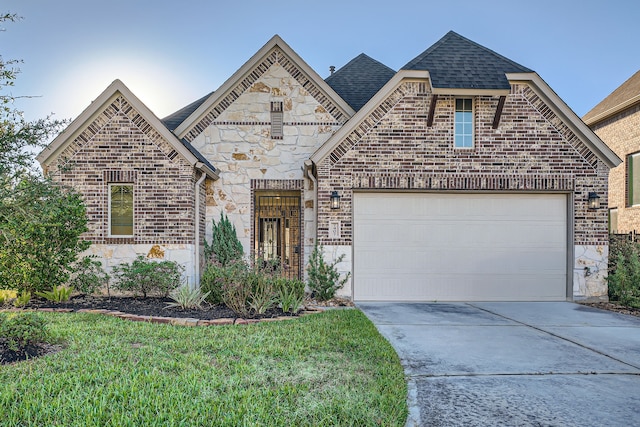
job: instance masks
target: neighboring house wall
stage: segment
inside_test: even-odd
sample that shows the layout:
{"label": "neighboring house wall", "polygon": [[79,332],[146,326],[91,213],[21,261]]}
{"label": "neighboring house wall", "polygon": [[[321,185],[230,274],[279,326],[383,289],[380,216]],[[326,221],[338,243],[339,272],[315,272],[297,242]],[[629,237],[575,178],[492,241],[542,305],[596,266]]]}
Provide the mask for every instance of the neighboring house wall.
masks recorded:
{"label": "neighboring house wall", "polygon": [[[488,96],[475,96],[475,149],[453,149],[454,96],[439,95],[432,127],[427,127],[425,116],[432,98],[429,82],[404,81],[384,99],[354,131],[336,143],[335,149],[318,164],[318,239],[329,253],[346,254],[347,258],[342,265],[346,272],[351,269],[352,221],[352,198],[354,189],[437,191],[564,192],[574,204],[569,209],[574,219],[574,296],[579,297],[605,297],[608,248],[607,214],[605,209],[589,211],[586,204],[589,191],[595,191],[602,196],[602,204],[606,205],[608,167],[592,153],[527,85],[515,84],[507,98],[498,129],[491,128],[499,98]],[[340,210],[330,210],[329,200],[332,190],[337,190],[342,197]],[[341,239],[329,239],[330,221],[340,221]],[[350,294],[351,289],[344,289],[344,293]]]}
{"label": "neighboring house wall", "polygon": [[627,193],[628,189],[627,180],[627,155],[640,152],[640,105],[634,106],[592,126],[594,131],[624,162],[610,171],[609,178],[609,191],[608,208],[617,208],[618,216],[618,226],[616,232],[625,233],[633,231],[640,231],[640,206],[627,206]]}
{"label": "neighboring house wall", "polygon": [[[185,267],[185,281],[194,282],[195,206],[195,182],[200,176],[188,162],[121,96],[116,96],[66,148],[57,158],[47,171],[55,180],[73,187],[83,195],[87,210],[89,232],[84,233],[83,238],[94,243],[88,252],[100,256],[108,270],[122,262],[131,262],[138,254],[154,258],[176,261]],[[134,237],[109,237],[109,183],[132,183],[134,187]],[[204,227],[204,202],[201,211],[201,226]],[[202,201],[205,196],[203,183],[200,187]]]}
{"label": "neighboring house wall", "polygon": [[[256,191],[292,191],[300,195],[303,212],[304,266],[315,242],[313,194],[312,182],[303,174],[304,161],[320,146],[347,120],[346,116],[319,93],[315,84],[306,78],[295,64],[276,48],[245,80],[238,83],[237,95],[224,98],[224,107],[215,107],[196,128],[200,127],[204,130],[200,133],[192,131],[186,137],[220,172],[220,179],[216,181],[207,180],[207,200],[206,217],[207,235],[211,236],[211,220],[219,221],[221,212],[228,216],[235,226],[246,254],[254,254],[254,198]],[[271,134],[271,102],[283,102],[283,136],[274,139]]]}

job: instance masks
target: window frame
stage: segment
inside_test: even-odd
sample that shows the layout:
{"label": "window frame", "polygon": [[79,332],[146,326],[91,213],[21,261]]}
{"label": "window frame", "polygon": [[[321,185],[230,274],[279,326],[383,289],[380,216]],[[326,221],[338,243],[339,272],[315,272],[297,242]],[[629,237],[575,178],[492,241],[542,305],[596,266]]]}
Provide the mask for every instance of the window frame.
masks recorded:
{"label": "window frame", "polygon": [[[454,100],[454,118],[453,147],[456,149],[467,150],[475,148],[475,105],[473,97],[456,97]],[[465,133],[459,134],[457,128],[459,123],[464,126],[466,124],[470,124],[471,128],[470,133]],[[459,122],[458,117],[458,113],[469,113],[470,120]],[[466,110],[464,105],[465,101],[469,101],[471,105],[470,110]],[[458,101],[462,101],[463,104],[462,109],[458,110]],[[458,139],[459,135],[463,140],[463,145],[458,145]],[[470,146],[466,145],[467,138],[470,138]]]}
{"label": "window frame", "polygon": [[[108,184],[108,220],[107,225],[108,237],[119,238],[129,238],[134,237],[135,231],[135,187],[134,183],[130,182],[113,182]],[[126,186],[131,187],[132,199],[131,203],[132,205],[131,222],[131,226],[132,234],[113,234],[112,229],[112,187],[117,186],[121,187]]]}
{"label": "window frame", "polygon": [[[640,206],[640,197],[639,195],[638,200],[634,200],[633,194],[634,188],[634,176],[633,169],[634,157],[638,157],[636,158],[640,165],[640,151],[628,154],[627,153],[626,160],[625,192],[626,192],[625,196],[626,207]],[[637,185],[640,189],[640,176],[637,177],[638,180]]]}

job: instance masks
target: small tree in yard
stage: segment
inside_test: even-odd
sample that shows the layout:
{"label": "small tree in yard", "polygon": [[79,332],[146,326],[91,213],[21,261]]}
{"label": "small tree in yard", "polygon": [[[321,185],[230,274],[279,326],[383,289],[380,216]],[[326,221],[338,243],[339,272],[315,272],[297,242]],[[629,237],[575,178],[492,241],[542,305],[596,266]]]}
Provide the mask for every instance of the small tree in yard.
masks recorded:
{"label": "small tree in yard", "polygon": [[[11,288],[27,291],[47,291],[67,281],[80,252],[86,249],[90,243],[80,239],[80,235],[87,230],[85,208],[79,194],[45,177],[34,165],[34,149],[43,147],[50,136],[58,132],[64,122],[47,119],[26,121],[22,113],[12,106],[16,98],[5,90],[13,86],[18,73],[17,60],[4,60],[0,55],[0,288]],[[4,14],[0,16],[0,23],[19,20],[16,15]]]}
{"label": "small tree in yard", "polygon": [[309,260],[308,269],[308,284],[313,296],[322,301],[328,300],[334,297],[337,290],[341,289],[346,283],[350,276],[349,272],[344,278],[340,279],[340,274],[335,266],[344,260],[344,254],[340,256],[331,263],[327,263],[324,259],[323,250],[322,246],[316,244]]}
{"label": "small tree in yard", "polygon": [[235,227],[222,212],[220,220],[217,224],[213,219],[212,240],[210,246],[205,240],[205,258],[208,260],[213,259],[223,266],[235,261],[241,260],[243,256],[243,247],[237,236]]}

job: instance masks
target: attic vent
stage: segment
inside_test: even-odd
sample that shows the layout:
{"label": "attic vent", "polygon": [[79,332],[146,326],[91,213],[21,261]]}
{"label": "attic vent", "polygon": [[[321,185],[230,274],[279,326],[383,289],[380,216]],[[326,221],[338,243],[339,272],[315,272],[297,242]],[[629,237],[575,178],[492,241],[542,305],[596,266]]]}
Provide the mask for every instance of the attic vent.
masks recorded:
{"label": "attic vent", "polygon": [[178,154],[177,151],[173,150],[168,154],[169,159],[173,160],[177,155]]}
{"label": "attic vent", "polygon": [[283,139],[283,102],[271,102],[271,139]]}

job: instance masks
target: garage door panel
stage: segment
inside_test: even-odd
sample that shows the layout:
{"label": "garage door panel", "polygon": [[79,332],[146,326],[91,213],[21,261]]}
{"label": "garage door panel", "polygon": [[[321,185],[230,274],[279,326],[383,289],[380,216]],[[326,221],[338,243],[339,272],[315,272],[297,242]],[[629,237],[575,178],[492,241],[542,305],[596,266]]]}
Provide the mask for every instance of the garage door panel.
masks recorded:
{"label": "garage door panel", "polygon": [[566,233],[566,195],[514,194],[456,194],[356,193],[354,197],[354,296],[357,300],[564,300],[566,296]]}

